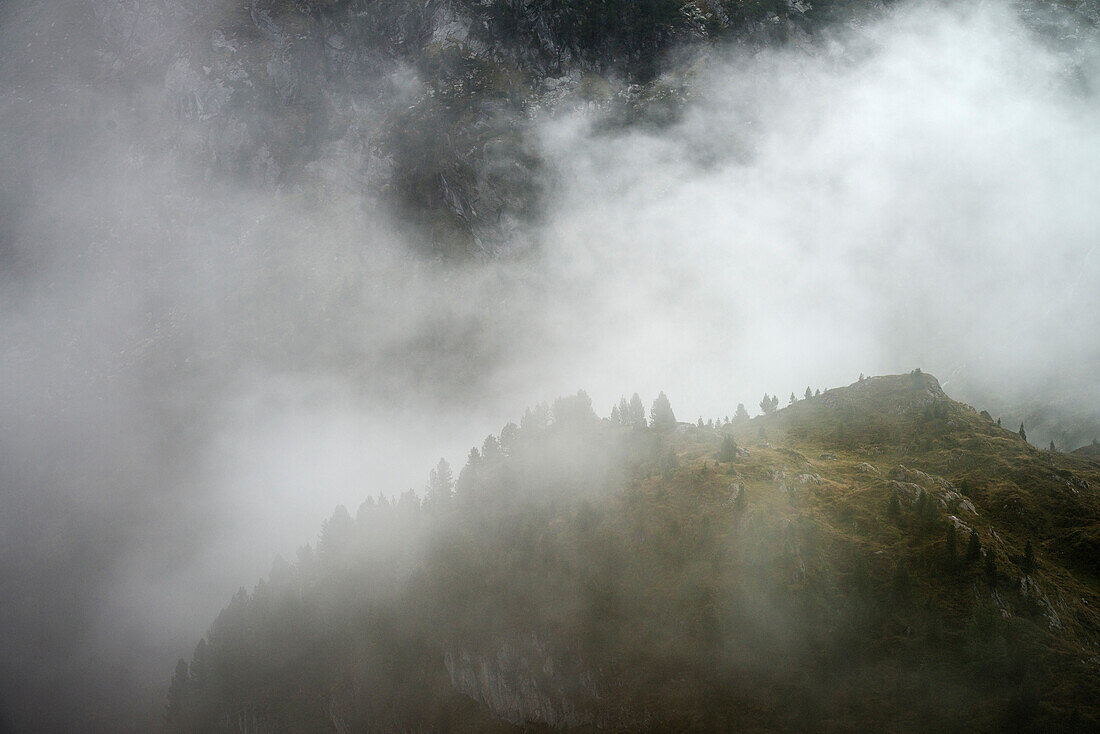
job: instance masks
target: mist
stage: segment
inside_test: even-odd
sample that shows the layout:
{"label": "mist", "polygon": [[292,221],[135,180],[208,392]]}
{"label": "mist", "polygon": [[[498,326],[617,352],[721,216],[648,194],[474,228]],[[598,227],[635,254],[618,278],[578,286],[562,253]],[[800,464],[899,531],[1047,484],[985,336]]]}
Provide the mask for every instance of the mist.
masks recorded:
{"label": "mist", "polygon": [[[267,108],[244,124],[206,97],[204,110],[181,109],[173,89],[203,66],[160,56],[218,42],[186,12],[150,4],[128,37],[99,5],[18,3],[0,15],[5,87],[0,94],[0,366],[3,638],[2,712],[6,726],[63,729],[78,720],[109,729],[120,713],[160,706],[173,660],[187,653],[226,599],[309,541],[337,503],[354,509],[365,497],[421,489],[440,455],[454,462],[530,405],[585,388],[601,416],[624,394],[667,392],[681,420],[731,415],[740,401],[753,411],[761,395],[848,384],[861,374],[931,371],[951,396],[1020,420],[1036,402],[1065,408],[1031,439],[1087,442],[1100,422],[1100,336],[1092,326],[1100,303],[1100,176],[1099,48],[1092,30],[1006,5],[902,4],[783,47],[687,47],[668,64],[667,85],[690,89],[671,122],[620,126],[578,92],[513,120],[542,162],[531,182],[539,216],[515,217],[504,204],[495,244],[472,258],[441,257],[407,208],[388,206],[382,178],[393,162],[362,142],[419,84],[414,70],[380,60],[373,82],[323,90],[361,118],[344,139],[321,141]],[[262,136],[286,135],[306,150],[293,172],[263,153]],[[227,136],[239,122],[253,154],[226,176]],[[232,17],[232,7],[212,3],[202,18]]]}

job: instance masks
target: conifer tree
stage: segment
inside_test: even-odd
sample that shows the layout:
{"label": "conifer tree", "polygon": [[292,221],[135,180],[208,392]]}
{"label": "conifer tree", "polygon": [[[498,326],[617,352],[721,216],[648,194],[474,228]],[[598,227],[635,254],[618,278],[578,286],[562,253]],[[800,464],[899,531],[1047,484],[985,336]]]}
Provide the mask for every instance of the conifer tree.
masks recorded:
{"label": "conifer tree", "polygon": [[644,406],[638,393],[634,393],[631,398],[628,408],[629,421],[625,421],[630,425],[638,426],[643,428],[647,426]]}
{"label": "conifer tree", "polygon": [[1026,441],[1027,439],[1025,428],[1023,423],[1021,423],[1020,426],[1018,433],[1021,438]]}
{"label": "conifer tree", "polygon": [[663,390],[655,400],[651,409],[650,417],[652,426],[657,429],[662,430],[667,430],[675,427],[676,423],[676,419],[668,399]]}
{"label": "conifer tree", "polygon": [[667,479],[672,477],[679,465],[679,459],[674,449],[670,447],[663,454],[660,467],[663,478]]}
{"label": "conifer tree", "polygon": [[430,473],[429,481],[424,504],[429,508],[434,510],[445,509],[450,505],[454,486],[451,468],[445,459],[441,458],[438,464]]}
{"label": "conifer tree", "polygon": [[797,400],[797,396],[796,398],[794,391],[790,394],[789,401],[789,405],[793,405]]}
{"label": "conifer tree", "polygon": [[891,491],[888,500],[887,507],[888,515],[895,520],[901,517],[901,507],[899,498],[896,491]]}
{"label": "conifer tree", "polygon": [[810,399],[813,395],[810,387],[808,385],[804,394],[805,399]]}
{"label": "conifer tree", "polygon": [[187,662],[182,658],[177,661],[175,671],[168,690],[168,700],[166,714],[166,732],[183,731],[185,708],[190,686],[189,672]]}
{"label": "conifer tree", "polygon": [[733,421],[736,424],[741,424],[749,420],[749,415],[743,403],[739,403],[737,407]]}
{"label": "conifer tree", "polygon": [[965,559],[967,563],[972,563],[978,560],[981,555],[981,545],[979,537],[975,529],[971,529],[967,547],[966,555]]}
{"label": "conifer tree", "polygon": [[1022,567],[1025,574],[1029,575],[1034,571],[1035,563],[1035,558],[1033,546],[1030,539],[1026,541]]}
{"label": "conifer tree", "polygon": [[718,461],[733,462],[737,455],[738,447],[732,436],[727,435],[723,437],[718,454]]}

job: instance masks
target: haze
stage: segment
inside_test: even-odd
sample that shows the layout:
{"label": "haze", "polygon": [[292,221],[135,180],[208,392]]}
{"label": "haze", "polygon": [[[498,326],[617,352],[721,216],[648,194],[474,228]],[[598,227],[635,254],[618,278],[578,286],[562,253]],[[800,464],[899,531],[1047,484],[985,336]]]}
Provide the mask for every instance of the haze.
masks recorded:
{"label": "haze", "polygon": [[[1,728],[65,729],[78,720],[93,728],[126,707],[160,706],[170,672],[237,588],[255,583],[279,553],[290,559],[340,502],[354,510],[366,496],[421,488],[441,455],[458,465],[468,449],[534,404],[584,387],[603,416],[622,395],[667,393],[680,420],[729,416],[741,401],[753,412],[763,392],[786,394],[919,367],[940,377],[948,394],[1018,423],[1036,403],[1051,406],[1031,441],[1083,444],[1092,438],[1100,405],[1100,253],[1100,112],[1096,37],[1056,16],[1026,23],[1007,5],[902,4],[850,28],[781,49],[684,51],[691,92],[681,115],[666,125],[609,126],[603,111],[570,99],[526,118],[543,160],[539,223],[514,224],[494,255],[455,259],[424,254],[421,231],[384,205],[375,174],[386,162],[356,160],[367,176],[349,175],[348,146],[330,145],[296,175],[268,168],[243,178],[213,175],[197,153],[217,146],[175,106],[172,88],[190,69],[171,63],[151,77],[117,51],[120,22],[92,3],[13,3],[0,14],[0,396]],[[138,24],[134,38],[189,35],[166,10],[153,31]],[[375,99],[361,98],[362,131],[380,123]],[[385,83],[416,86],[407,69],[394,69]],[[172,47],[212,42],[207,34]]]}

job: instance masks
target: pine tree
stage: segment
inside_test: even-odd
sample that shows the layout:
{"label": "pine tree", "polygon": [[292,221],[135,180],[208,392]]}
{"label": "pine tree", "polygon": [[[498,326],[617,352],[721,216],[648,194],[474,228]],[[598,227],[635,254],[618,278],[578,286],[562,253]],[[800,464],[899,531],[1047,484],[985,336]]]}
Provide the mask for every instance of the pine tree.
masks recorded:
{"label": "pine tree", "polygon": [[778,405],[778,400],[777,396],[769,396],[766,392],[759,405],[762,411],[766,415],[770,415],[776,412]]}
{"label": "pine tree", "polygon": [[969,536],[965,560],[968,564],[977,561],[981,555],[981,545],[979,537],[975,529],[971,529],[970,536]]}
{"label": "pine tree", "polygon": [[489,465],[493,465],[501,460],[502,454],[499,441],[494,435],[490,434],[484,439],[481,451],[481,455],[483,462]]}
{"label": "pine tree", "polygon": [[1049,446],[1049,451],[1052,453],[1056,452],[1056,448],[1055,443],[1052,439]]}
{"label": "pine tree", "polygon": [[188,666],[186,661],[182,658],[177,661],[175,671],[168,690],[168,698],[166,714],[166,732],[184,731],[184,713],[190,685]]}
{"label": "pine tree", "polygon": [[661,471],[663,478],[667,479],[672,477],[679,465],[679,461],[678,456],[673,448],[669,447],[662,457],[661,464]]}
{"label": "pine tree", "polygon": [[638,393],[634,393],[629,403],[629,413],[628,411],[629,420],[625,421],[627,424],[644,428],[647,426],[644,406]]}
{"label": "pine tree", "polygon": [[333,515],[322,523],[321,535],[317,545],[317,552],[326,562],[341,554],[350,542],[354,531],[354,523],[348,511],[344,505],[338,505],[335,509]]}
{"label": "pine tree", "polygon": [[618,406],[613,406],[609,419],[611,424],[618,426],[622,424],[621,416],[619,410]]}
{"label": "pine tree", "polygon": [[479,468],[481,461],[481,455],[477,448],[473,447],[468,454],[467,463],[459,473],[455,486],[455,497],[465,504],[476,500],[477,489],[479,482]]}
{"label": "pine tree", "polygon": [[738,404],[733,421],[736,424],[743,424],[749,420],[749,416],[743,403],[738,403]]}
{"label": "pine tree", "polygon": [[726,435],[723,438],[718,454],[718,461],[733,462],[737,455],[738,447],[732,436]]}
{"label": "pine tree", "polygon": [[451,468],[445,459],[441,458],[438,464],[430,473],[429,481],[424,504],[431,509],[440,510],[449,507],[452,499],[454,483]]}
{"label": "pine tree", "polygon": [[986,552],[983,572],[986,579],[990,586],[996,586],[998,573],[995,557],[991,551]]}
{"label": "pine tree", "polygon": [[1034,571],[1035,565],[1035,558],[1033,546],[1030,539],[1026,541],[1022,567],[1025,574],[1029,575]]}
{"label": "pine tree", "polygon": [[901,507],[899,498],[897,492],[891,491],[888,499],[887,508],[888,515],[895,520],[901,517]]}
{"label": "pine tree", "polygon": [[790,395],[789,400],[789,405],[793,405],[797,400],[797,398],[794,392],[793,391]]}
{"label": "pine tree", "polygon": [[810,399],[813,395],[810,387],[808,385],[804,394],[805,399]]}
{"label": "pine tree", "polygon": [[676,419],[668,399],[664,392],[660,392],[658,396],[655,400],[651,409],[651,425],[660,430],[667,430],[675,427],[676,423]]}
{"label": "pine tree", "polygon": [[1027,439],[1025,428],[1023,423],[1021,422],[1020,427],[1018,432],[1020,437],[1026,442]]}

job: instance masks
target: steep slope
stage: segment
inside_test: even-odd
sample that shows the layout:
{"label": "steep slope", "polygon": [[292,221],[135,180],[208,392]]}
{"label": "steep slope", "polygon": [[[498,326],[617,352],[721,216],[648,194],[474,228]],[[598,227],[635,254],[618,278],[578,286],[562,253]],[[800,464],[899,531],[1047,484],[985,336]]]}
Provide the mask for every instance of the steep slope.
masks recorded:
{"label": "steep slope", "polygon": [[1038,450],[967,406],[949,400],[933,377],[918,373],[863,380],[741,424],[709,429],[683,424],[663,430],[596,419],[584,394],[558,401],[552,411],[535,410],[472,453],[451,494],[446,465],[434,471],[426,500],[367,501],[354,519],[341,508],[325,525],[316,553],[304,548],[294,566],[280,563],[252,594],[242,590],[213,626],[189,665],[181,660],[169,694],[169,731],[501,731],[538,729],[683,731],[1080,730],[1100,722],[1100,547],[1100,471],[1093,462]]}

